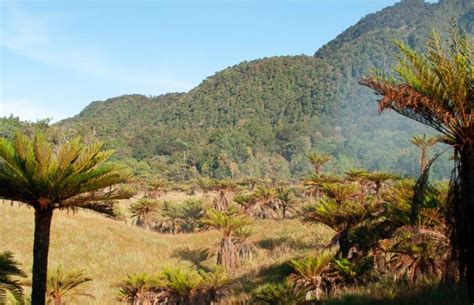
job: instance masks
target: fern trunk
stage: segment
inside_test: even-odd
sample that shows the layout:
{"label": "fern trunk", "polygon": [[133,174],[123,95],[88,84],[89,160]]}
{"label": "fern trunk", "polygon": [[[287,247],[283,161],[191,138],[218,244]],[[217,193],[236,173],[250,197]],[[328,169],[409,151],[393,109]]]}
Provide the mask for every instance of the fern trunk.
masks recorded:
{"label": "fern trunk", "polygon": [[235,270],[237,266],[238,260],[237,253],[234,245],[230,237],[224,237],[220,242],[219,248],[217,256],[217,265],[221,265],[224,266],[229,273],[233,273]]}
{"label": "fern trunk", "polygon": [[461,164],[459,173],[460,177],[460,197],[457,205],[457,223],[458,221],[457,236],[458,241],[457,245],[460,258],[461,269],[466,270],[466,278],[468,285],[470,299],[474,302],[474,143],[460,149],[460,160]]}
{"label": "fern trunk", "polygon": [[32,293],[32,305],[45,305],[45,299],[47,284],[47,278],[48,258],[50,238],[50,233],[53,211],[52,209],[47,209],[35,208],[35,226],[34,235],[33,258],[33,270]]}
{"label": "fern trunk", "polygon": [[420,163],[420,176],[424,172],[427,166],[427,159],[428,161],[427,152],[427,148],[423,148],[425,147],[421,148]]}

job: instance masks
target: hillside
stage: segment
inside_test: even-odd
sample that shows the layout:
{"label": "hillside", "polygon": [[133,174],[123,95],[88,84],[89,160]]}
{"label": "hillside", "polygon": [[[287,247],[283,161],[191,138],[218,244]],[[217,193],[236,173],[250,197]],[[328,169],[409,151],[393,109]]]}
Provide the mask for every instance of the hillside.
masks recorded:
{"label": "hillside", "polygon": [[[146,272],[152,274],[164,267],[177,266],[191,266],[192,253],[208,246],[212,249],[220,236],[219,231],[208,231],[200,233],[171,235],[152,232],[92,213],[82,212],[73,214],[59,211],[55,213],[52,229],[51,246],[49,262],[52,269],[61,266],[70,270],[84,270],[93,281],[84,285],[83,289],[94,295],[95,299],[80,298],[76,304],[91,305],[108,305],[117,304],[118,290],[117,285],[130,274]],[[252,227],[257,233],[251,240],[260,246],[254,260],[242,269],[234,286],[236,294],[249,292],[250,288],[284,274],[275,275],[268,272],[273,265],[277,265],[299,256],[309,253],[313,247],[326,243],[331,233],[329,229],[319,226],[302,226],[298,220],[272,221],[261,220]],[[0,201],[0,212],[3,216],[3,220],[0,224],[0,236],[11,236],[11,228],[15,228],[15,238],[2,239],[2,248],[13,252],[25,271],[30,275],[34,211],[23,207],[11,206],[7,203]],[[211,266],[215,260],[215,255],[207,260]],[[172,193],[164,198],[180,196]]]}
{"label": "hillside", "polygon": [[[284,179],[304,175],[307,167],[305,156],[309,150],[320,150],[335,155],[334,169],[345,170],[353,166],[382,170],[395,171],[410,175],[417,175],[417,151],[407,142],[412,134],[426,132],[421,126],[390,114],[377,116],[374,95],[357,83],[370,67],[389,68],[396,54],[392,39],[403,39],[416,48],[421,48],[427,34],[434,28],[447,29],[452,17],[469,33],[474,33],[474,2],[463,0],[445,0],[433,5],[420,0],[405,0],[393,6],[367,16],[316,52],[314,56],[293,56],[266,58],[239,64],[218,72],[187,93],[150,97],[135,95],[118,97],[102,102],[94,102],[78,115],[59,124],[67,133],[92,134],[108,142],[110,146],[118,149],[120,155],[136,167],[156,172],[168,179],[187,180],[198,176],[225,177],[278,177]],[[434,175],[439,178],[449,176],[448,156],[435,167]]]}

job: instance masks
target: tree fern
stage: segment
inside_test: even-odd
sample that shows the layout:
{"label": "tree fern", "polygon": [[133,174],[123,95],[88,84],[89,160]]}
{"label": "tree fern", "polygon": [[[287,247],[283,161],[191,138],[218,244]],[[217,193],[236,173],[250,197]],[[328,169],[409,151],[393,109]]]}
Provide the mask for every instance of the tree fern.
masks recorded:
{"label": "tree fern", "polygon": [[34,235],[32,305],[45,305],[45,300],[49,244],[51,223],[54,209],[61,209],[76,210],[80,208],[105,212],[114,210],[103,206],[115,199],[128,198],[131,194],[116,186],[127,178],[122,169],[105,163],[114,152],[103,148],[103,143],[92,143],[84,146],[79,138],[74,139],[56,146],[48,142],[43,135],[39,134],[31,137],[18,133],[12,141],[0,138],[0,198],[21,202],[35,209],[35,231]]}

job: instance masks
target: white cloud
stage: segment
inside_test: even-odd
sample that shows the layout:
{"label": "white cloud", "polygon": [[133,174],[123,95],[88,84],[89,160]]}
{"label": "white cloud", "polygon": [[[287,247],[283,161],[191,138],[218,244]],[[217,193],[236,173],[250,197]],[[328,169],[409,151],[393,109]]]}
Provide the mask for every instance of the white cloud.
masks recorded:
{"label": "white cloud", "polygon": [[32,99],[16,99],[14,100],[0,100],[0,117],[7,117],[11,115],[18,117],[22,120],[32,121],[34,122],[41,119],[52,118],[54,122],[64,118],[68,116],[55,109],[52,107],[45,107],[44,104],[39,101]]}
{"label": "white cloud", "polygon": [[81,45],[66,35],[62,36],[57,30],[61,28],[59,24],[55,23],[57,16],[38,16],[28,12],[15,3],[2,4],[3,8],[1,27],[0,32],[2,36],[0,46],[15,52],[20,55],[48,65],[56,66],[68,70],[97,77],[106,80],[120,83],[126,87],[149,88],[156,93],[174,91],[185,91],[191,89],[195,84],[169,77],[165,71],[158,71],[154,68],[154,74],[127,67],[120,63],[113,63],[108,60],[108,56],[102,52],[100,46]]}

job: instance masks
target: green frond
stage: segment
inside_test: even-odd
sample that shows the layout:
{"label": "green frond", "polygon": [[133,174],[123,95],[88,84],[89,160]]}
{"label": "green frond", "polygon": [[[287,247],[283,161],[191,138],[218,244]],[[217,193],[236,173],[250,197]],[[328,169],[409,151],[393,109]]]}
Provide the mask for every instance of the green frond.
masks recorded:
{"label": "green frond", "polygon": [[340,232],[361,222],[370,217],[370,215],[378,208],[374,201],[368,199],[367,202],[351,201],[351,200],[339,202],[330,198],[322,198],[313,204],[303,207],[303,214],[306,221],[317,222],[323,223],[337,232]]}
{"label": "green frond", "polygon": [[114,186],[124,181],[128,176],[125,170],[116,166],[105,164],[114,151],[102,151],[103,144],[99,143],[93,143],[83,147],[79,137],[55,147],[47,141],[43,135],[39,133],[32,137],[17,133],[13,141],[0,138],[0,197],[28,204],[36,208],[78,208],[82,206],[90,206],[91,202],[98,202],[109,199],[118,199],[127,195],[118,188]]}
{"label": "green frond", "polygon": [[14,277],[26,277],[26,274],[17,266],[19,266],[18,262],[14,258],[11,252],[6,251],[0,253],[0,304],[6,304],[9,297],[14,299],[14,301],[21,305],[24,304],[24,300],[23,289],[21,285]]}
{"label": "green frond", "polygon": [[402,42],[397,42],[400,52],[398,64],[395,68],[396,78],[389,78],[376,73],[364,78],[360,83],[373,89],[383,97],[379,101],[379,110],[392,109],[408,117],[431,127],[443,134],[442,141],[448,145],[457,145],[472,142],[472,133],[474,121],[473,116],[474,103],[473,99],[474,91],[472,84],[474,80],[474,48],[472,43],[466,35],[460,32],[459,28],[454,24],[447,42],[440,33],[434,31],[428,40],[426,53],[417,52]]}
{"label": "green frond", "polygon": [[353,197],[359,194],[360,190],[360,186],[355,183],[323,183],[321,187],[322,191],[329,197],[336,200],[338,202],[351,199]]}
{"label": "green frond", "polygon": [[202,284],[202,278],[197,271],[180,268],[164,268],[157,277],[162,281],[163,286],[170,290],[178,296],[185,297],[189,296],[194,290],[199,288]]}
{"label": "green frond", "polygon": [[207,291],[211,291],[215,292],[219,291],[226,290],[231,283],[231,278],[228,273],[226,269],[222,266],[216,266],[210,270],[212,271],[207,272],[203,270],[199,270],[199,273],[202,278],[201,288]]}
{"label": "green frond", "polygon": [[238,214],[237,210],[233,209],[224,212],[213,209],[206,210],[206,214],[202,222],[203,224],[208,225],[217,229],[222,230],[228,235],[237,230],[252,223],[245,215]]}
{"label": "green frond", "polygon": [[259,288],[254,294],[255,300],[271,305],[301,305],[307,303],[306,298],[306,292],[298,287],[290,280],[286,280],[285,282],[277,284],[267,284]]}
{"label": "green frond", "polygon": [[313,281],[315,277],[321,276],[324,271],[326,271],[329,265],[334,257],[334,253],[327,251],[323,251],[313,256],[309,256],[302,259],[294,259],[290,261],[290,265],[294,271],[297,276],[309,281]]}
{"label": "green frond", "polygon": [[436,136],[431,137],[427,137],[425,133],[424,135],[414,136],[409,140],[410,142],[411,143],[416,146],[422,148],[428,148],[434,145],[440,141],[440,137]]}
{"label": "green frond", "polygon": [[92,294],[86,292],[79,287],[88,282],[92,281],[92,279],[85,276],[83,271],[64,271],[62,267],[58,267],[49,274],[47,284],[47,294],[48,304],[55,304],[55,301],[60,300],[65,301],[70,300],[74,300],[79,297],[95,298]]}

